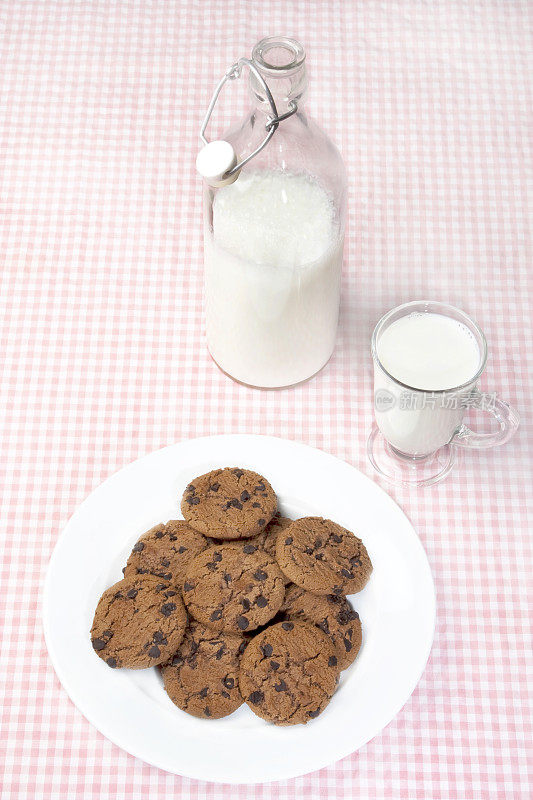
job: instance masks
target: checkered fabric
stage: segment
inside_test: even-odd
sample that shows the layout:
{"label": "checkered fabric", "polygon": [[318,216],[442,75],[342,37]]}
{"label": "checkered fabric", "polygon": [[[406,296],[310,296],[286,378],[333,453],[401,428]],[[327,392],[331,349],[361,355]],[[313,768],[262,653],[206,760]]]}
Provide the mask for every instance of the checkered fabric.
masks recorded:
{"label": "checkered fabric", "polygon": [[[506,0],[393,1],[231,0],[2,0],[0,7],[0,85],[1,433],[1,663],[2,719],[0,777],[4,799],[69,798],[146,800],[379,798],[494,800],[529,797],[532,731],[526,679],[531,647],[527,593],[531,570],[531,533],[525,517],[531,505],[532,431],[530,421],[533,295],[529,278],[532,259],[527,193],[531,170],[531,3]],[[264,433],[305,442],[334,454],[371,475],[364,448],[372,420],[372,381],[369,339],[373,324],[388,307],[416,298],[434,298],[461,306],[483,326],[491,351],[482,389],[495,389],[519,409],[524,421],[514,441],[496,451],[467,453],[446,483],[423,491],[391,491],[411,519],[427,551],[436,582],[438,617],[434,648],[421,683],[396,719],[362,750],[314,774],[281,783],[250,787],[217,786],[166,774],[125,753],[105,739],[79,713],[63,691],[47,657],[40,618],[41,591],[49,557],[63,526],[83,498],[109,475],[137,457],[168,444],[199,435],[234,432]],[[213,87],[227,66],[264,35],[295,35],[306,46],[310,76],[309,110],[340,146],[348,167],[350,191],[341,323],[336,350],[328,367],[310,383],[280,392],[255,391],[235,384],[219,372],[206,352],[202,312],[201,186],[194,167],[200,123]],[[244,86],[230,85],[213,122],[218,129],[244,114]]]}

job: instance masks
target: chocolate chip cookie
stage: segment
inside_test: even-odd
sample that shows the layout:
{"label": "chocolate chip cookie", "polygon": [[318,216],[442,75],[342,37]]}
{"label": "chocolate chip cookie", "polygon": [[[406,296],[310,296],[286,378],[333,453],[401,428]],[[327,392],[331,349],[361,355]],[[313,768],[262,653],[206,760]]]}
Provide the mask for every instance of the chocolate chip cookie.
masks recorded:
{"label": "chocolate chip cookie", "polygon": [[342,595],[358,592],[364,588],[372,571],[372,565],[366,549],[362,541],[351,532],[330,520],[318,517],[305,517],[294,522],[277,538],[276,551],[276,558],[285,575],[293,582],[312,593]]}
{"label": "chocolate chip cookie", "polygon": [[165,690],[173,702],[181,709],[194,716],[215,719],[229,715],[243,703],[238,681],[240,658],[246,646],[245,640],[240,637],[215,631],[191,620],[179,649],[169,663],[161,666]]}
{"label": "chocolate chip cookie", "polygon": [[245,701],[253,712],[264,719],[280,725],[305,723],[317,717],[327,705],[336,688],[339,674],[336,651],[329,637],[313,625],[306,622],[285,621],[268,628],[253,638],[242,655],[239,680],[241,691]]}
{"label": "chocolate chip cookie", "polygon": [[276,559],[276,547],[277,537],[280,532],[284,530],[292,523],[291,519],[282,516],[276,513],[263,532],[258,535],[248,540],[267,552],[272,558]]}
{"label": "chocolate chip cookie", "polygon": [[149,574],[156,576],[177,586],[182,585],[189,562],[197,555],[209,546],[208,540],[201,534],[193,529],[183,520],[171,520],[165,524],[157,525],[142,536],[134,546],[124,570],[124,577]]}
{"label": "chocolate chip cookie", "polygon": [[193,560],[189,566],[183,586],[183,598],[189,612],[194,619],[214,629],[241,635],[264,624],[274,616],[282,605],[285,589],[285,580],[276,562],[265,552],[252,543],[228,543],[208,548]]}
{"label": "chocolate chip cookie", "polygon": [[177,649],[183,637],[187,620],[187,615],[177,589],[156,577],[147,575],[123,579],[106,590],[98,602],[91,630],[91,640],[94,651],[111,667],[146,668],[159,664],[169,659]]}
{"label": "chocolate chip cookie", "polygon": [[315,595],[291,583],[286,590],[285,598],[281,611],[285,618],[293,621],[301,619],[314,624],[329,636],[336,650],[338,665],[341,670],[346,669],[357,657],[362,641],[362,633],[359,615],[353,608],[347,598],[334,595]]}
{"label": "chocolate chip cookie", "polygon": [[181,509],[184,517],[191,527],[200,532],[216,539],[237,539],[255,536],[264,530],[276,511],[277,503],[276,495],[267,480],[253,471],[237,468],[225,468],[212,471],[193,480],[187,487],[182,498]]}

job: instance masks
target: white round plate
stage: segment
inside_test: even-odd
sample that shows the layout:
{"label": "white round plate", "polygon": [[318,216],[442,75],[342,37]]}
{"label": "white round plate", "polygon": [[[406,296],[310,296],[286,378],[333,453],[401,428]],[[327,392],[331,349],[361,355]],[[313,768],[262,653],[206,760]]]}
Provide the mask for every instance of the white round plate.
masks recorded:
{"label": "white round plate", "polygon": [[[108,479],[85,500],[70,520],[57,543],[49,566],[44,593],[44,626],[47,646],[58,677],[75,705],[100,732],[126,751],[162,769],[196,779],[235,783],[250,783],[285,779],[319,769],[359,749],[393,719],[412,693],[424,669],[432,643],[435,619],[435,597],[431,572],[422,546],[408,519],[388,495],[371,480],[346,463],[308,446],[270,437],[247,435],[224,435],[190,440],[168,447],[137,460]],[[333,519],[362,537],[375,567],[366,589],[350,598],[363,623],[363,647],[354,665],[342,673],[338,690],[321,716],[306,725],[276,727],[256,717],[246,705],[224,719],[212,721],[193,718],[175,707],[164,692],[158,670],[111,670],[93,651],[88,637],[95,607],[102,591],[122,576],[121,570],[137,537],[156,523],[179,516],[179,500],[186,485],[196,476],[220,466],[242,466],[264,474],[277,492],[282,513],[293,518],[315,514]]]}

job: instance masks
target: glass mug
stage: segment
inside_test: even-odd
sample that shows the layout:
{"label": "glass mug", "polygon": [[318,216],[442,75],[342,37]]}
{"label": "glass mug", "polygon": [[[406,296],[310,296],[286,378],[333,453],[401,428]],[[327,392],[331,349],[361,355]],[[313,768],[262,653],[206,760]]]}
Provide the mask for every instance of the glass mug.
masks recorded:
{"label": "glass mug", "polygon": [[[369,437],[367,449],[370,461],[380,475],[393,483],[422,486],[435,483],[445,478],[454,465],[457,446],[478,449],[491,447],[506,442],[518,428],[519,418],[517,412],[494,394],[480,393],[477,383],[485,368],[487,357],[487,344],[484,334],[477,324],[461,310],[442,303],[427,301],[414,301],[392,309],[380,319],[373,332],[371,346],[374,365],[374,410],[376,423]],[[457,323],[463,333],[467,331],[479,352],[476,367],[466,381],[459,384],[436,389],[422,388],[423,379],[419,369],[415,387],[399,380],[389,362],[387,370],[380,359],[380,340],[392,324],[408,316],[418,316],[424,314],[439,315]],[[469,429],[462,421],[469,407],[487,411],[498,421],[498,430],[492,433],[477,433]],[[445,355],[444,364],[452,369],[449,375],[453,375],[454,350],[450,349],[434,357]],[[456,350],[458,361],[463,355],[463,351]]]}

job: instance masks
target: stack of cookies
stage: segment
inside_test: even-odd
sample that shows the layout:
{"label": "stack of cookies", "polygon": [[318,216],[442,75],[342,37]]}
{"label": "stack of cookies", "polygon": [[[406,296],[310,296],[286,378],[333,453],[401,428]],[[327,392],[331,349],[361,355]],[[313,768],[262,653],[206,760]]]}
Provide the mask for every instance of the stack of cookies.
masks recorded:
{"label": "stack of cookies", "polygon": [[167,694],[178,707],[195,716],[214,719],[226,716],[246,702],[253,712],[264,719],[281,725],[305,723],[319,715],[333,696],[340,672],[354,661],[361,645],[361,622],[346,596],[363,589],[373,568],[363,543],[352,533],[331,521],[314,516],[293,521],[277,514],[277,498],[269,482],[258,473],[238,468],[224,468],[202,475],[187,486],[180,505],[185,520],[173,520],[150,529],[135,545],[123,570],[124,578],[104,592],[98,603],[91,632],[92,648],[111,667],[144,668],[159,665]]}

